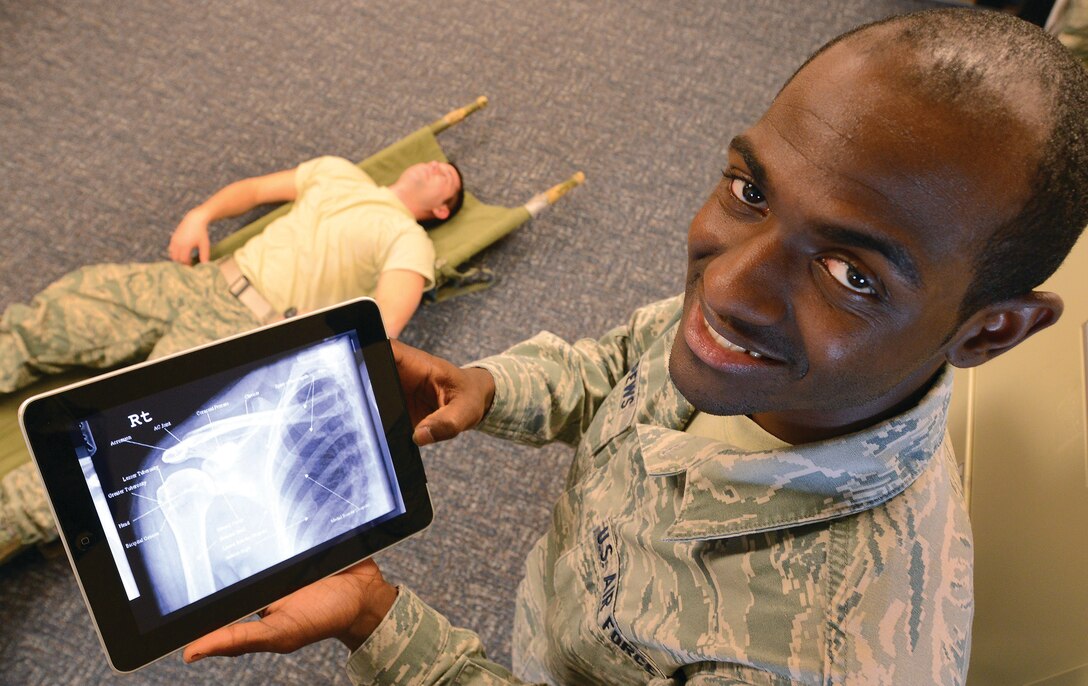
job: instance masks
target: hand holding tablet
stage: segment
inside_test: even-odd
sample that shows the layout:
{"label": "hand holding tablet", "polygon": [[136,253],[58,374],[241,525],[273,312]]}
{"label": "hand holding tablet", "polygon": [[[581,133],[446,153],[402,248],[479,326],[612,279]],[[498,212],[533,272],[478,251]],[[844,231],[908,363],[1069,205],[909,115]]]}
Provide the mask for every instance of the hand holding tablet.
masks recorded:
{"label": "hand holding tablet", "polygon": [[[364,298],[163,359],[138,365],[28,400],[20,411],[25,437],[41,473],[67,551],[110,664],[118,671],[135,670],[218,628],[269,606],[267,622],[298,605],[289,595],[425,528],[432,517],[426,482],[389,343],[374,302]],[[331,584],[359,582],[359,573],[377,566],[365,565],[304,590],[312,596]],[[331,618],[325,626],[331,637],[340,631],[341,619]]]}
{"label": "hand holding tablet", "polygon": [[185,660],[191,663],[208,656],[235,656],[255,652],[288,653],[327,638],[336,638],[354,652],[382,621],[396,599],[397,590],[383,579],[373,560],[366,560],[344,571],[311,584],[274,603],[263,611],[258,621],[236,623],[222,628],[189,644],[184,651]]}
{"label": "hand holding tablet", "polygon": [[[286,653],[328,638],[337,638],[352,652],[358,648],[380,624],[396,599],[397,590],[383,579],[373,560],[367,560],[340,573],[318,581],[272,604],[261,613],[258,621],[236,623],[222,628],[189,644],[184,651],[185,660],[190,663],[211,656],[235,656],[256,652]],[[414,439],[419,446],[448,439],[477,425],[491,404],[495,389],[491,374],[481,369],[456,367],[447,361],[398,342],[391,341],[393,354],[412,423],[417,425]]]}
{"label": "hand holding tablet", "polygon": [[413,438],[419,446],[450,439],[464,431],[474,428],[490,408],[495,392],[495,383],[490,373],[480,368],[459,368],[447,361],[393,340],[392,349],[414,430]]}

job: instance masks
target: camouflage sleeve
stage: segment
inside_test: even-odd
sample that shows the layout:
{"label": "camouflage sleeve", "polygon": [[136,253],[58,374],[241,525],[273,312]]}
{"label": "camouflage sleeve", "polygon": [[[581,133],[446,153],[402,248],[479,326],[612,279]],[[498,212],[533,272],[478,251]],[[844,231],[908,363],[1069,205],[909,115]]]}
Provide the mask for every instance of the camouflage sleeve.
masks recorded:
{"label": "camouflage sleeve", "polygon": [[[464,628],[458,628],[405,587],[398,586],[399,593],[393,607],[363,645],[348,657],[347,674],[353,684],[465,686],[499,686],[505,684],[525,684],[501,665],[488,660],[478,636]],[[741,666],[707,663],[700,665],[692,664],[671,678],[655,678],[650,686],[677,686],[681,684],[708,686],[748,686],[767,683],[767,675]],[[753,682],[745,676],[756,676]]]}
{"label": "camouflage sleeve", "polygon": [[496,436],[534,445],[541,445],[554,440],[575,444],[587,428],[600,404],[653,340],[657,338],[677,317],[682,299],[678,296],[636,310],[627,324],[614,328],[598,340],[583,339],[571,344],[548,332],[543,332],[499,355],[481,360],[470,365],[487,369],[495,377],[496,389],[494,404],[478,429]]}
{"label": "camouflage sleeve", "polygon": [[[527,683],[518,679],[502,666],[488,660],[478,636],[467,629],[453,627],[445,617],[427,605],[408,589],[401,585],[396,601],[383,621],[363,645],[349,656],[346,669],[352,684],[460,686],[496,686]],[[659,678],[651,681],[649,686],[750,686],[769,683],[767,673],[743,666],[720,663],[698,663],[685,666],[671,678]]]}
{"label": "camouflage sleeve", "polygon": [[390,611],[376,630],[361,647],[350,655],[347,665],[348,675],[354,684],[420,685],[424,684],[480,686],[525,683],[518,680],[505,668],[488,660],[478,636],[465,629],[452,627],[447,619],[422,601],[408,589],[400,586],[398,597]]}
{"label": "camouflage sleeve", "polygon": [[46,497],[34,464],[27,462],[5,475],[0,483],[0,563],[28,546],[52,540],[57,536],[56,530]]}

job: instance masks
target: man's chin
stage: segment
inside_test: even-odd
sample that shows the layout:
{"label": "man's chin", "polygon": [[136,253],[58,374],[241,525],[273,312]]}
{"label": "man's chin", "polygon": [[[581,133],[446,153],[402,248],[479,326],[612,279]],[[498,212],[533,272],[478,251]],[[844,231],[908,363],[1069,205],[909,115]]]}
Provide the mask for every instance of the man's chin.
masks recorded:
{"label": "man's chin", "polygon": [[714,381],[715,370],[709,368],[697,358],[687,345],[682,335],[678,335],[674,340],[669,360],[669,373],[673,383],[682,396],[700,412],[721,416],[750,414],[756,410],[743,403],[738,403],[734,393],[727,401],[723,388]]}

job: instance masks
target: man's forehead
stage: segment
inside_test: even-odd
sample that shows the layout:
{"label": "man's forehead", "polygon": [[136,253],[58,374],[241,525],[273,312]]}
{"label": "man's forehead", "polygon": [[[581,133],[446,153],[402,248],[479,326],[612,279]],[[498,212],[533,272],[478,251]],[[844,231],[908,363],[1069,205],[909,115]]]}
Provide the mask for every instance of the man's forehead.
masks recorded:
{"label": "man's forehead", "polygon": [[[985,52],[954,43],[939,46],[925,44],[915,45],[899,36],[901,27],[891,24],[875,26],[853,35],[829,47],[806,64],[782,90],[781,94],[824,92],[834,95],[833,101],[860,113],[866,111],[864,105],[875,98],[854,99],[843,97],[842,90],[861,83],[865,89],[884,88],[926,110],[950,111],[969,128],[993,131],[996,127],[1009,129],[1003,139],[1034,140],[1041,147],[1051,126],[1051,113],[1046,105],[1051,101],[1044,84],[1031,77],[1030,71],[1011,70],[989,65]],[[890,118],[900,117],[905,121],[919,118],[909,110],[898,107],[884,114]],[[790,88],[796,83],[800,88]]]}
{"label": "man's forehead", "polygon": [[834,46],[813,60],[781,91],[764,116],[744,135],[738,154],[763,166],[762,175],[771,189],[808,202],[807,209],[864,218],[868,224],[900,234],[900,241],[938,261],[946,250],[955,250],[964,257],[997,227],[1015,216],[1029,195],[1031,160],[1037,159],[1038,131],[1025,129],[1026,122],[1018,121],[1001,130],[963,121],[959,105],[935,101],[915,91],[889,67],[889,61],[863,44],[851,42]]}

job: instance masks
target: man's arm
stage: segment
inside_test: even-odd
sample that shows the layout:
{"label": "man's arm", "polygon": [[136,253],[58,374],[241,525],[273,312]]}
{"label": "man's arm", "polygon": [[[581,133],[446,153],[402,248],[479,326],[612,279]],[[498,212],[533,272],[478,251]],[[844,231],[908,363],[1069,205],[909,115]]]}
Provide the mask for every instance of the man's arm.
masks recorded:
{"label": "man's arm", "polygon": [[404,269],[390,269],[380,274],[373,296],[380,309],[387,333],[390,338],[397,338],[419,306],[425,286],[425,278],[419,273]]}
{"label": "man's arm", "polygon": [[627,324],[614,328],[599,339],[584,339],[569,343],[545,331],[497,356],[472,363],[486,370],[494,377],[496,402],[478,428],[486,433],[536,446],[555,440],[573,445],[578,442],[595,416],[600,405],[648,347],[675,320],[680,308],[680,298],[672,298],[636,310]]}
{"label": "man's arm", "polygon": [[[511,348],[506,353],[460,368],[447,361],[401,343],[393,343],[393,352],[415,433],[413,437],[418,446],[451,439],[461,432],[477,427],[524,442],[541,443],[554,439],[575,441],[603,399],[643,350],[675,321],[682,301],[678,296],[637,310],[626,326],[617,327],[597,341],[586,339],[572,345],[547,332]],[[502,393],[501,403],[493,402]]]}
{"label": "man's arm", "polygon": [[210,255],[210,243],[208,233],[208,225],[216,220],[241,214],[259,205],[267,203],[294,201],[297,195],[295,168],[262,176],[248,178],[230,184],[221,189],[200,205],[189,211],[174,231],[168,248],[170,259],[183,264],[191,264],[192,249],[198,249],[200,262],[207,262]]}
{"label": "man's arm", "polygon": [[522,684],[503,667],[488,660],[477,636],[473,632],[452,627],[446,619],[405,589],[399,590],[387,583],[372,560],[366,560],[340,573],[316,582],[273,604],[261,612],[259,621],[240,622],[218,630],[191,643],[184,651],[184,660],[190,663],[212,656],[235,656],[256,652],[290,652],[324,639],[335,638],[352,652],[347,666],[350,679],[357,684],[455,684],[470,685]]}
{"label": "man's arm", "polygon": [[[405,588],[397,589],[384,580],[375,562],[366,560],[338,574],[319,581],[275,603],[260,613],[259,621],[241,622],[218,630],[193,642],[184,649],[184,660],[190,663],[212,656],[235,656],[256,652],[288,653],[318,641],[334,637],[351,651],[346,669],[353,683],[396,685],[421,684],[473,686],[512,686],[524,683],[502,666],[489,660],[476,633],[452,626],[448,620]],[[659,682],[663,686],[693,685],[706,686],[743,686],[763,682],[766,675],[742,666],[706,663],[685,668],[669,679]]]}

